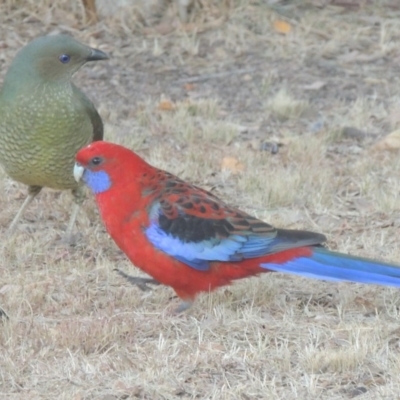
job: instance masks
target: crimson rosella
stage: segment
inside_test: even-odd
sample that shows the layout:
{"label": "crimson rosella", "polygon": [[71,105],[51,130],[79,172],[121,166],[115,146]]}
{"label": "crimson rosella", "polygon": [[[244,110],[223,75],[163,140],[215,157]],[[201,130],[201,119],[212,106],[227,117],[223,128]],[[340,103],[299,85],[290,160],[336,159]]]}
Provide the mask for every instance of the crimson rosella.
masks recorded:
{"label": "crimson rosella", "polygon": [[398,266],[330,251],[320,245],[327,239],[319,233],[296,230],[278,229],[246,213],[224,203],[211,193],[185,182],[173,175],[150,165],[132,151],[122,146],[102,141],[91,144],[77,152],[74,175],[77,182],[82,179],[95,195],[99,210],[107,230],[116,243],[135,265],[151,276],[158,282],[172,287],[183,302],[177,311],[183,311],[192,304],[197,294],[207,292],[230,283],[234,280],[271,271],[291,273],[302,276],[334,281],[348,281],[400,287],[400,267]]}

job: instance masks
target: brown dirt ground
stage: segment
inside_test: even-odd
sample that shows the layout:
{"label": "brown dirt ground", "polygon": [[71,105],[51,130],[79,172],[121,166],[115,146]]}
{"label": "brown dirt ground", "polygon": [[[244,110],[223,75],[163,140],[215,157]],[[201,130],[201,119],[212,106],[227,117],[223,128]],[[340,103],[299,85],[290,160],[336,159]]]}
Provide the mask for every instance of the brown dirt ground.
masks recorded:
{"label": "brown dirt ground", "polygon": [[[106,124],[106,138],[128,146],[156,165],[217,193],[220,197],[277,226],[318,231],[328,235],[330,248],[378,259],[400,260],[399,141],[390,142],[390,152],[375,146],[384,136],[400,128],[399,84],[400,58],[400,8],[394,1],[202,1],[190,24],[183,26],[170,14],[154,27],[142,26],[132,13],[87,25],[81,3],[73,1],[0,1],[0,6],[0,82],[16,50],[38,35],[54,32],[69,32],[81,41],[109,52],[110,61],[86,66],[73,79],[96,104]],[[67,223],[71,205],[71,195],[44,190],[27,212],[14,237],[8,237],[5,230],[24,199],[26,189],[2,175],[0,206],[0,304],[10,318],[0,323],[0,398],[9,399],[269,399],[396,399],[400,390],[400,296],[396,289],[346,283],[329,283],[273,274],[245,280],[200,298],[188,313],[178,317],[170,314],[178,301],[170,288],[160,287],[145,293],[133,287],[112,270],[116,267],[134,275],[139,274],[105,233],[90,195],[78,217],[78,245],[70,248],[59,243]],[[275,21],[289,22],[290,33],[279,32],[283,25]]]}

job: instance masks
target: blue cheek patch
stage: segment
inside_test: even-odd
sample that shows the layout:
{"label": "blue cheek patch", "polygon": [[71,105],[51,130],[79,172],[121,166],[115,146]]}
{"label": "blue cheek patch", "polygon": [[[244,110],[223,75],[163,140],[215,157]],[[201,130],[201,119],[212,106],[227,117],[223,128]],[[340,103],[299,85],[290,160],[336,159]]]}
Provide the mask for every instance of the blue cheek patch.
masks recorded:
{"label": "blue cheek patch", "polygon": [[98,171],[94,172],[86,169],[83,179],[87,186],[92,190],[94,194],[98,194],[107,191],[111,186],[111,181],[109,175],[104,171]]}

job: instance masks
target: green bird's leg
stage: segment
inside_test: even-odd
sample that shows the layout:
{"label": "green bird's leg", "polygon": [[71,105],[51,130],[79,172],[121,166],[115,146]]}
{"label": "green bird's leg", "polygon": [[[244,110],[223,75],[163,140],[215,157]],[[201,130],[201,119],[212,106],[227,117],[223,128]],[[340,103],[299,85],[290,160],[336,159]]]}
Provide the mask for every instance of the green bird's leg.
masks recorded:
{"label": "green bird's leg", "polygon": [[85,195],[84,186],[80,186],[72,190],[72,194],[74,198],[74,202],[70,218],[65,236],[65,240],[68,242],[72,243],[73,241],[72,237],[72,233],[78,213],[80,208],[86,197]]}
{"label": "green bird's leg", "polygon": [[17,225],[18,222],[23,214],[25,210],[36,196],[41,190],[43,188],[40,186],[29,186],[28,189],[28,195],[13,220],[9,227],[8,232],[8,234],[13,234]]}

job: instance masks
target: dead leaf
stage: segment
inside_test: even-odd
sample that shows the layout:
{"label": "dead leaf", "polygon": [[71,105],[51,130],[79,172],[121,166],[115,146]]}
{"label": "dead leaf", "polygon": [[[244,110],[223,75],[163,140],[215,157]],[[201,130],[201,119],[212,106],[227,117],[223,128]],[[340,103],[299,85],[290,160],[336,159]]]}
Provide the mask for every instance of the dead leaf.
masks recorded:
{"label": "dead leaf", "polygon": [[356,296],[353,302],[359,306],[364,307],[368,309],[373,309],[375,308],[374,303],[364,297],[358,296]]}
{"label": "dead leaf", "polygon": [[237,174],[243,171],[245,167],[244,166],[239,160],[234,157],[230,157],[228,156],[223,158],[221,165],[221,169],[230,171],[233,174]]}
{"label": "dead leaf", "polygon": [[187,91],[191,91],[195,89],[195,85],[191,83],[185,83],[184,85],[184,89]]}
{"label": "dead leaf", "polygon": [[400,129],[392,132],[386,136],[381,140],[374,145],[372,149],[379,151],[386,151],[384,150],[394,151],[400,149]]}
{"label": "dead leaf", "polygon": [[292,29],[291,25],[287,22],[282,20],[275,20],[273,24],[274,30],[279,33],[286,34],[288,34]]}
{"label": "dead leaf", "polygon": [[159,102],[158,109],[162,111],[173,111],[175,108],[175,106],[171,101],[167,100],[163,100]]}
{"label": "dead leaf", "polygon": [[168,22],[161,23],[157,25],[149,27],[144,27],[142,31],[145,35],[155,35],[153,34],[165,35],[169,34],[175,30],[177,28],[170,22],[172,21],[166,21]]}
{"label": "dead leaf", "polygon": [[126,384],[121,380],[117,380],[116,382],[115,380],[113,387],[118,390],[121,391],[127,391],[128,388]]}

